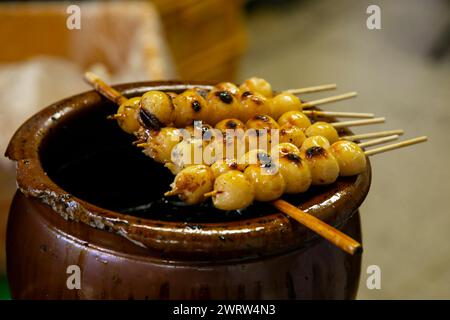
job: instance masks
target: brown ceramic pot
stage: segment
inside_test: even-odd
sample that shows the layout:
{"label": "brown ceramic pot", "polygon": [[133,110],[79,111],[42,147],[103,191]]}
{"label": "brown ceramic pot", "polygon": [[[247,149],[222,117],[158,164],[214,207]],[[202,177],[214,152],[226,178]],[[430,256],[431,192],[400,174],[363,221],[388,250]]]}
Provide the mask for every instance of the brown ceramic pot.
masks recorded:
{"label": "brown ceramic pot", "polygon": [[[29,119],[14,135],[6,155],[17,163],[17,192],[10,211],[7,235],[7,270],[12,296],[17,299],[311,299],[347,299],[355,297],[360,273],[361,255],[349,256],[267,204],[256,205],[244,211],[223,213],[208,206],[184,207],[160,197],[172,178],[166,170],[145,156],[131,144],[133,138],[120,130],[115,122],[105,119],[116,107],[92,91],[66,99],[50,106]],[[302,195],[291,196],[284,198],[360,241],[361,237],[358,208],[367,194],[370,184],[370,165],[364,173],[355,177],[340,179],[331,186],[314,188]],[[127,96],[137,96],[150,89],[178,91],[191,85],[173,82],[150,82],[117,86]],[[81,289],[67,289],[67,267],[75,264],[81,269]]]}

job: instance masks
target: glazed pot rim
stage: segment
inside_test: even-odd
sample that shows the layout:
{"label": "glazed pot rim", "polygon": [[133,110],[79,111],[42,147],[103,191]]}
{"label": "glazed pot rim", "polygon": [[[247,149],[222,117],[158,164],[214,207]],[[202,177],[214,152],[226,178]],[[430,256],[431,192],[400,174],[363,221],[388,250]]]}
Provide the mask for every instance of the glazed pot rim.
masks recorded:
{"label": "glazed pot rim", "polygon": [[[141,246],[168,258],[181,257],[196,259],[231,259],[270,255],[286,252],[303,246],[310,241],[314,234],[282,213],[276,213],[257,218],[229,222],[203,223],[170,222],[141,218],[102,208],[71,195],[51,180],[41,165],[39,149],[45,138],[59,122],[63,121],[78,112],[104,104],[106,100],[94,91],[89,91],[58,101],[29,118],[17,131],[11,140],[5,155],[16,162],[18,187],[25,195],[34,197],[51,206],[53,210],[64,218],[84,223],[93,227],[114,232]],[[335,190],[315,196],[300,205],[303,210],[335,226],[341,225],[357,210],[365,198],[370,187],[371,169],[369,163],[365,171],[356,177],[351,183],[338,179]],[[138,82],[114,86],[118,91],[129,97],[139,95],[150,90],[167,90],[176,91],[194,87],[208,88],[211,84],[196,82],[163,81],[161,82]]]}

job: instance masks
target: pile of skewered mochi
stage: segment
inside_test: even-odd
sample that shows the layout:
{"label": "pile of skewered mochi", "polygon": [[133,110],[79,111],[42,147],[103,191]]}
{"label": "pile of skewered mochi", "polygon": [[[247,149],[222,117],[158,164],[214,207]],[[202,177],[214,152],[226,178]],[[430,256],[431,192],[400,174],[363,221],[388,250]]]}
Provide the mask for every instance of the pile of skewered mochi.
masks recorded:
{"label": "pile of skewered mochi", "polygon": [[[127,99],[116,92],[109,95],[120,97],[113,100],[120,105],[116,114],[112,116],[123,130],[137,137],[136,145],[143,148],[143,152],[156,161],[165,165],[176,176],[166,196],[177,196],[188,205],[199,204],[211,196],[214,207],[223,210],[238,210],[249,206],[255,201],[272,201],[281,197],[283,193],[294,194],[307,191],[311,185],[325,185],[334,183],[339,176],[354,176],[363,172],[367,164],[366,156],[425,141],[427,137],[421,137],[400,143],[366,151],[362,148],[397,139],[403,130],[384,131],[360,135],[340,137],[337,128],[384,122],[384,118],[373,118],[373,114],[317,111],[304,111],[305,108],[354,97],[354,92],[304,103],[295,94],[333,89],[328,85],[273,93],[270,83],[260,78],[250,78],[239,86],[228,82],[220,83],[207,89],[194,87],[178,94],[172,92],[148,91],[140,97]],[[337,116],[369,119],[330,123],[321,121],[311,122],[317,117]],[[381,138],[358,144],[353,142],[363,138]],[[197,150],[201,150],[200,162],[194,159]],[[278,132],[277,141],[272,136],[272,132]],[[241,132],[230,136],[230,132]],[[107,97],[108,92],[102,92]],[[260,148],[263,143],[266,147]]]}

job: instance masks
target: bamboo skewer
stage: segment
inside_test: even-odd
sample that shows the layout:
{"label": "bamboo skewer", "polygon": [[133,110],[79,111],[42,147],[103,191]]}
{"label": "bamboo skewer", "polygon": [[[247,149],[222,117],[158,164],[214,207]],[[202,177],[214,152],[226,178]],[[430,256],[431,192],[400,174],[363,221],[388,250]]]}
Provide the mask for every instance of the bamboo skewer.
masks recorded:
{"label": "bamboo skewer", "polygon": [[404,130],[400,129],[396,130],[393,130],[383,131],[368,133],[354,135],[344,136],[340,137],[341,140],[355,141],[358,140],[370,139],[375,138],[388,136],[393,135],[402,135],[404,134]]}
{"label": "bamboo skewer", "polygon": [[384,137],[376,139],[373,139],[366,142],[361,143],[357,144],[362,148],[376,145],[391,141],[396,140],[399,138],[399,135],[392,135],[390,136]]}
{"label": "bamboo skewer", "polygon": [[368,156],[374,155],[392,150],[398,149],[401,148],[415,144],[427,141],[428,138],[425,136],[421,136],[419,137],[407,140],[397,143],[388,145],[365,151],[365,154]]}
{"label": "bamboo skewer", "polygon": [[282,92],[287,92],[295,95],[298,94],[311,93],[324,91],[328,90],[332,90],[337,88],[337,85],[335,84],[323,84],[325,85],[320,85],[308,87],[301,88],[295,89],[291,89],[285,90]]}
{"label": "bamboo skewer", "polygon": [[352,98],[357,96],[357,92],[351,92],[343,94],[329,97],[315,100],[307,102],[305,102],[301,104],[302,108],[308,108],[325,104],[333,102],[335,102]]}
{"label": "bamboo skewer", "polygon": [[98,76],[91,72],[86,72],[84,76],[85,80],[94,87],[96,91],[100,93],[108,99],[117,104],[120,105],[127,101],[127,98],[125,97],[115,89],[108,85],[101,79]]}
{"label": "bamboo skewer", "polygon": [[381,118],[376,118],[370,119],[358,120],[339,122],[334,122],[330,124],[335,128],[338,128],[355,126],[359,126],[373,124],[383,123],[385,122],[385,118],[383,117]]}
{"label": "bamboo skewer", "polygon": [[271,202],[273,206],[315,232],[332,243],[351,255],[362,252],[362,247],[360,243],[333,227],[327,224],[321,220],[307,213],[287,202],[281,199],[278,199]]}
{"label": "bamboo skewer", "polygon": [[211,197],[216,195],[219,191],[218,190],[214,190],[210,192],[204,194],[204,197]]}
{"label": "bamboo skewer", "polygon": [[164,193],[164,196],[174,196],[179,194],[183,192],[182,191],[174,189],[169,191],[168,191]]}
{"label": "bamboo skewer", "polygon": [[310,110],[304,110],[303,113],[311,117],[333,117],[354,118],[374,118],[374,114],[372,113],[366,113],[346,112],[322,111]]}

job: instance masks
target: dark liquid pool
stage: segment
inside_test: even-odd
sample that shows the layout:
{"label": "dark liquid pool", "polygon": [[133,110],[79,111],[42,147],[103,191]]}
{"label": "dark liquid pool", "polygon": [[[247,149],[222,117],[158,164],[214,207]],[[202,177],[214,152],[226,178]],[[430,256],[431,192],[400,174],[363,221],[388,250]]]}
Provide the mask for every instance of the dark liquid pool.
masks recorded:
{"label": "dark liquid pool", "polygon": [[[197,206],[186,206],[175,197],[165,198],[162,194],[170,189],[170,184],[174,178],[170,171],[143,154],[140,149],[131,144],[136,138],[122,131],[115,121],[108,120],[107,116],[114,113],[117,108],[112,104],[106,103],[99,106],[94,107],[58,124],[45,142],[42,150],[40,150],[42,164],[49,177],[66,191],[79,198],[101,207],[127,214],[151,219],[167,221],[199,222],[220,222],[252,218],[275,213],[275,209],[266,203],[256,203],[245,210],[225,212],[215,209],[209,201]],[[293,204],[298,204],[316,190],[312,189],[305,194],[284,197]]]}

